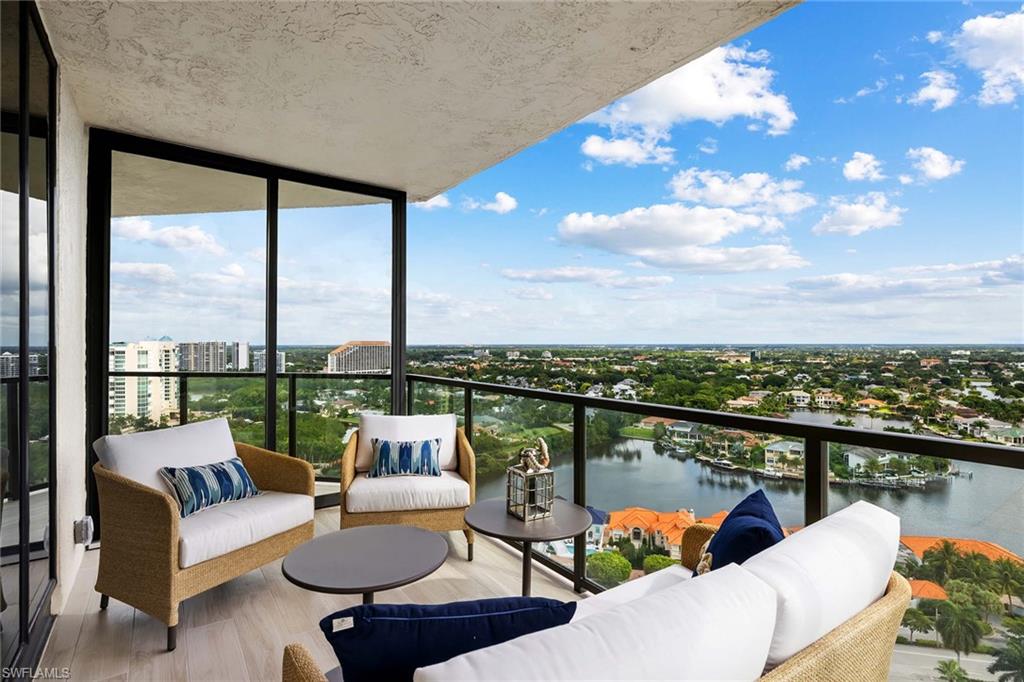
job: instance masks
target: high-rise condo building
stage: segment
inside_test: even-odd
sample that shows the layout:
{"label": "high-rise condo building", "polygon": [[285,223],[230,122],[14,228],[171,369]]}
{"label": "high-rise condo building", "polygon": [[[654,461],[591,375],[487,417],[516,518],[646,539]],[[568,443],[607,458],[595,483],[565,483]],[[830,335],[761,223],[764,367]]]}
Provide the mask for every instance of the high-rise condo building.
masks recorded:
{"label": "high-rise condo building", "polygon": [[[17,353],[3,352],[0,356],[0,377],[7,378],[17,377],[19,374],[19,363],[20,355]],[[39,354],[28,354],[29,364],[29,375],[32,376],[40,374],[39,363]]]}
{"label": "high-rise condo building", "polygon": [[[163,417],[178,413],[178,380],[172,377],[159,377],[111,376],[108,385],[108,403],[110,416],[143,417],[158,424]],[[178,370],[176,350],[177,344],[168,340],[110,344],[108,355],[108,370],[113,371],[138,371],[169,372]]]}
{"label": "high-rise condo building", "polygon": [[203,341],[201,342],[185,342],[178,344],[178,363],[181,371],[209,372],[223,372],[231,370],[241,371],[249,369],[249,342]]}
{"label": "high-rise condo building", "polygon": [[332,373],[379,374],[390,372],[390,343],[383,341],[350,341],[336,348],[329,353],[326,371]]}
{"label": "high-rise condo building", "polygon": [[[252,371],[257,372],[266,372],[266,349],[253,351],[252,356]],[[286,353],[283,351],[276,351],[276,372],[284,372],[286,363]]]}

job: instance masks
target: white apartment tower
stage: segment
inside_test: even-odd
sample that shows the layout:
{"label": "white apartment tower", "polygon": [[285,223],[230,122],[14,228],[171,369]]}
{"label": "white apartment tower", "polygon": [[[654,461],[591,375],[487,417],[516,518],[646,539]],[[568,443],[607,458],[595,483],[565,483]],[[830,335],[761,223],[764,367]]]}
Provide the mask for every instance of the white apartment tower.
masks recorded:
{"label": "white apartment tower", "polygon": [[336,348],[329,353],[326,371],[330,373],[380,374],[390,372],[390,362],[391,358],[389,341],[350,341]]}
{"label": "white apartment tower", "polygon": [[[159,423],[161,418],[178,412],[178,380],[171,377],[127,377],[111,376],[108,383],[108,395],[109,415],[115,416],[146,417],[150,422]],[[111,344],[108,353],[108,370],[113,371],[139,371],[168,372],[177,370],[176,344],[172,341],[139,341],[141,342]]]}
{"label": "white apartment tower", "polygon": [[181,371],[207,372],[223,372],[232,370],[239,371],[249,369],[249,343],[245,342],[203,341],[199,342],[185,342],[178,344],[178,363]]}
{"label": "white apartment tower", "polygon": [[[253,351],[252,371],[257,373],[266,371],[266,349]],[[276,370],[279,374],[285,371],[286,363],[286,353],[283,351],[276,351]]]}

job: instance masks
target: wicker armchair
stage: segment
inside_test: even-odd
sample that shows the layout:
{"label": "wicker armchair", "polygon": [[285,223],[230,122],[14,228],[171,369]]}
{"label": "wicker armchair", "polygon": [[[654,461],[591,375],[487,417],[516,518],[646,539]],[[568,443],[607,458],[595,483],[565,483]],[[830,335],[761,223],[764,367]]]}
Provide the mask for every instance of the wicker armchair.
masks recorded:
{"label": "wicker armchair", "polygon": [[460,426],[456,431],[456,452],[458,463],[456,472],[469,486],[469,505],[448,508],[430,509],[409,509],[356,513],[348,511],[346,496],[357,475],[356,460],[360,431],[353,432],[342,456],[340,470],[341,483],[340,490],[340,527],[344,529],[359,526],[385,524],[410,525],[433,531],[446,531],[461,530],[467,539],[467,559],[472,562],[474,533],[465,523],[465,510],[476,500],[476,465],[474,452],[463,430]]}
{"label": "wicker armchair", "polygon": [[[170,494],[122,476],[96,463],[93,468],[98,490],[102,521],[102,545],[95,589],[101,593],[101,608],[106,608],[111,596],[167,624],[167,649],[175,649],[179,604],[186,599],[255,569],[284,555],[293,548],[313,537],[314,521],[310,521],[247,546],[184,568],[179,567],[179,508]],[[259,489],[314,496],[314,468],[307,462],[245,444],[235,443],[235,449]]]}

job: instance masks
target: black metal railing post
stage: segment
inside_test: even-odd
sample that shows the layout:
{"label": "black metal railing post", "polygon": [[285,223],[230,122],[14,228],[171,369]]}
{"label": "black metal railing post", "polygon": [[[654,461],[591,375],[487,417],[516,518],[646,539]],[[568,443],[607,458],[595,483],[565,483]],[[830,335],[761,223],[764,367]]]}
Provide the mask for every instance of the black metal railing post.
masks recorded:
{"label": "black metal railing post", "polygon": [[178,398],[179,420],[179,425],[184,425],[188,423],[188,377],[183,375],[179,377],[179,394]]}
{"label": "black metal railing post", "polygon": [[7,405],[6,413],[7,425],[7,452],[8,460],[6,467],[8,474],[7,488],[0,493],[5,495],[12,501],[20,499],[20,489],[16,482],[20,479],[19,434],[19,385],[17,381],[12,380],[5,384]]}
{"label": "black metal railing post", "polygon": [[473,441],[473,389],[467,385],[464,389],[464,428],[467,439],[471,446]]}
{"label": "black metal railing post", "polygon": [[412,415],[416,412],[414,410],[415,406],[415,399],[414,395],[415,391],[415,383],[413,379],[408,379],[407,384],[406,397],[407,405],[406,414]]}
{"label": "black metal railing post", "polygon": [[288,454],[293,457],[296,455],[297,411],[297,377],[295,373],[288,374]]}
{"label": "black metal railing post", "polygon": [[[576,401],[573,405],[573,491],[574,503],[586,507],[586,423],[587,411],[585,405]],[[584,588],[584,582],[586,578],[587,538],[585,533],[576,537],[574,541],[573,558],[574,588],[576,592],[582,592]]]}
{"label": "black metal railing post", "polygon": [[816,437],[806,437],[805,442],[805,469],[804,473],[805,485],[805,525],[809,525],[823,518],[828,512],[828,482],[829,466],[828,443]]}

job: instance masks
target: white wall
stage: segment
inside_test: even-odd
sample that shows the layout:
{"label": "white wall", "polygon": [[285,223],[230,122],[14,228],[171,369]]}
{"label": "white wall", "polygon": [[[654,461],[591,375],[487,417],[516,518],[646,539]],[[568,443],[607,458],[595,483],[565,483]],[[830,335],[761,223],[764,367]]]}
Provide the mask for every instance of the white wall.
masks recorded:
{"label": "white wall", "polygon": [[57,585],[51,600],[51,612],[58,615],[63,609],[84,556],[84,547],[73,542],[73,522],[84,515],[86,494],[85,449],[85,335],[87,131],[63,78],[59,84],[57,133],[56,222],[55,230],[56,334],[56,455],[57,517],[50,539],[57,552]]}

